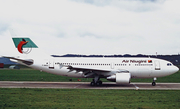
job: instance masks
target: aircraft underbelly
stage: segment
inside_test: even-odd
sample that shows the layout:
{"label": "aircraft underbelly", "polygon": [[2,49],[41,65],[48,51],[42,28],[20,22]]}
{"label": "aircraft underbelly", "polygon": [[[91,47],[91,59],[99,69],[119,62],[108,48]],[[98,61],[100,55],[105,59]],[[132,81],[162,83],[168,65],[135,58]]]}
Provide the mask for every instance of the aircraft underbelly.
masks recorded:
{"label": "aircraft underbelly", "polygon": [[133,73],[132,74],[132,78],[150,78],[152,75],[152,70],[149,68],[141,68],[143,69],[138,69]]}

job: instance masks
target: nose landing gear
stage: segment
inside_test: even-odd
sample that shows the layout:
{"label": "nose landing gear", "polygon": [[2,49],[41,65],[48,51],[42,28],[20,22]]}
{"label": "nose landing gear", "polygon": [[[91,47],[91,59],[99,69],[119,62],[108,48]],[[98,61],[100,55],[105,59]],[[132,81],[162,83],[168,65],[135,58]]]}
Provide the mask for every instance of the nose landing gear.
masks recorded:
{"label": "nose landing gear", "polygon": [[156,86],[156,82],[154,82],[158,79],[155,77],[153,79],[152,86]]}

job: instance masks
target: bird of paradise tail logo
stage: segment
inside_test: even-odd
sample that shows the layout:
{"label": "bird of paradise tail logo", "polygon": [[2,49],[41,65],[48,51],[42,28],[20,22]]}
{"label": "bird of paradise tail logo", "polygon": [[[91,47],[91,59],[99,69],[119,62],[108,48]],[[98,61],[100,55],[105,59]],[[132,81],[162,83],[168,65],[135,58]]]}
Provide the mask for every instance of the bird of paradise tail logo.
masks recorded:
{"label": "bird of paradise tail logo", "polygon": [[23,46],[27,44],[29,42],[24,39],[23,38],[21,42],[20,40],[20,42],[17,47],[17,48],[20,53],[29,54],[31,52],[32,48],[33,47],[29,48],[25,49],[27,50],[23,50]]}
{"label": "bird of paradise tail logo", "polygon": [[32,42],[30,38],[13,38],[14,43],[16,48],[17,48],[20,53],[25,54],[29,54],[32,50],[32,48],[38,48],[33,42],[33,40]]}

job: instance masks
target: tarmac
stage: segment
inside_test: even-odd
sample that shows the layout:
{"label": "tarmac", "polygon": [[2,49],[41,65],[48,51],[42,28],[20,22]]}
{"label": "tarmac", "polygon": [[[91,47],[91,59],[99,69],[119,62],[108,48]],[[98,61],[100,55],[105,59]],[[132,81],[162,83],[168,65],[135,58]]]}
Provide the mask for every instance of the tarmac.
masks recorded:
{"label": "tarmac", "polygon": [[0,88],[41,88],[64,89],[114,89],[127,90],[125,89],[132,90],[180,90],[180,83],[156,83],[156,86],[152,86],[151,83],[132,83],[125,85],[119,85],[113,82],[102,82],[104,83],[100,86],[91,86],[89,82],[41,82],[23,81],[0,81]]}

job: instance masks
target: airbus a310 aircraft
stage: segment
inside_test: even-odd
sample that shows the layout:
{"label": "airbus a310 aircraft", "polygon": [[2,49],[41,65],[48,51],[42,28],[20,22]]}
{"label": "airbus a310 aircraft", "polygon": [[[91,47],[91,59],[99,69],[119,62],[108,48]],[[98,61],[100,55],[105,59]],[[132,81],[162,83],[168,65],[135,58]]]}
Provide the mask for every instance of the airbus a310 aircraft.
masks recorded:
{"label": "airbus a310 aircraft", "polygon": [[157,77],[161,77],[173,74],[179,70],[179,68],[175,66],[170,62],[165,60],[153,58],[124,58],[126,57],[120,58],[91,58],[79,57],[81,58],[73,57],[67,58],[63,57],[59,57],[45,56],[43,53],[39,52],[38,46],[29,38],[27,37],[12,37],[13,41],[17,50],[21,55],[22,56],[14,57],[4,56],[2,57],[10,58],[11,61],[21,64],[25,65],[34,69],[58,75],[71,77],[84,78],[93,78],[91,84],[93,86],[97,86],[102,85],[102,80],[101,82],[100,78],[105,78],[110,81],[116,82],[118,84],[129,84],[132,77],[133,78],[153,78],[152,86],[156,85],[155,81]]}

